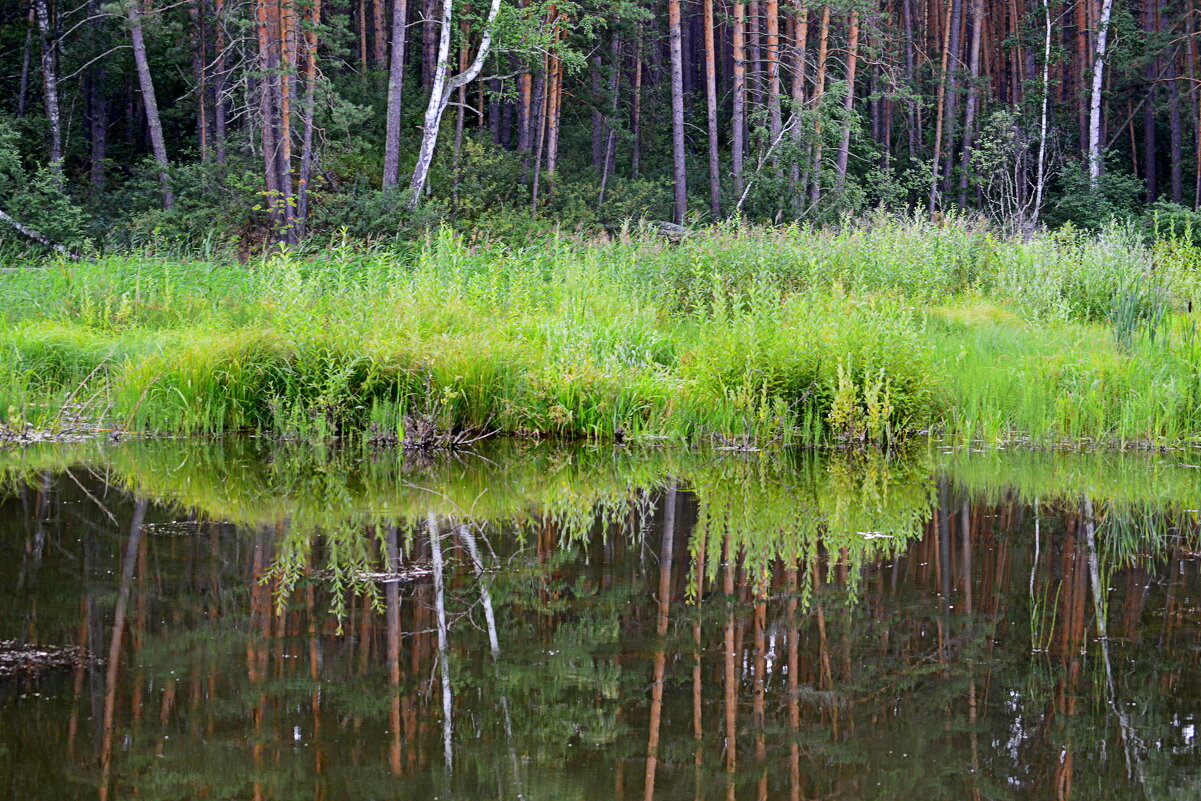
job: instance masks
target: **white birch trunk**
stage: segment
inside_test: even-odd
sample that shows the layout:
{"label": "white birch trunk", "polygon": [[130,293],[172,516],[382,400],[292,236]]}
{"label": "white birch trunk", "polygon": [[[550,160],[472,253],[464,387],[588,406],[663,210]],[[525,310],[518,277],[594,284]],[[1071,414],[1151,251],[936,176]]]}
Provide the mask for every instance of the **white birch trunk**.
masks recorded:
{"label": "white birch trunk", "polygon": [[1042,72],[1042,94],[1041,101],[1039,147],[1037,161],[1037,165],[1034,208],[1032,214],[1032,221],[1037,222],[1041,213],[1045,183],[1046,145],[1048,126],[1049,80],[1049,67],[1052,37],[1052,23],[1049,0],[1043,0],[1045,27],[1044,52],[1044,60]]}
{"label": "white birch trunk", "polygon": [[410,209],[416,207],[425,188],[437,141],[442,116],[454,92],[474,80],[481,71],[491,47],[492,37],[491,28],[500,8],[500,0],[492,0],[482,39],[474,60],[468,68],[457,76],[451,77],[449,63],[453,13],[453,0],[442,0],[441,28],[438,45],[437,56],[430,96],[422,127],[422,136],[417,160],[409,187],[410,193],[407,204]]}
{"label": "white birch trunk", "polygon": [[1101,10],[1096,39],[1090,103],[1088,165],[1091,187],[1096,190],[1101,170],[1101,104],[1108,31],[1112,10],[1113,0],[1102,0]]}

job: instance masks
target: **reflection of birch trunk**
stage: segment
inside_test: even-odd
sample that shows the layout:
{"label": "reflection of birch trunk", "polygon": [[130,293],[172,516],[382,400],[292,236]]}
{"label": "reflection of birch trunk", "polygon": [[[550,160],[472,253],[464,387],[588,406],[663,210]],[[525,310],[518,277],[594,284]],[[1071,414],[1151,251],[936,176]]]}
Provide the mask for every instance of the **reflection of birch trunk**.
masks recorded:
{"label": "reflection of birch trunk", "polygon": [[477,579],[479,581],[481,597],[484,608],[486,623],[492,655],[494,659],[499,657],[500,651],[493,607],[488,584],[484,580],[484,574],[483,565],[476,542],[469,525],[465,524],[460,527],[460,535],[467,547],[472,560]]}
{"label": "reflection of birch trunk", "polygon": [[442,698],[443,724],[443,737],[445,768],[449,774],[453,764],[452,737],[452,700],[447,642],[447,627],[445,605],[443,556],[441,546],[441,536],[436,515],[432,510],[428,515],[428,528],[434,572],[435,605]]}
{"label": "reflection of birch trunk", "polygon": [[114,723],[117,683],[119,672],[120,653],[126,619],[126,611],[131,590],[133,574],[139,547],[147,504],[145,499],[139,498],[136,503],[122,564],[122,569],[114,614],[112,636],[110,643],[105,683],[101,757],[100,801],[107,801],[108,796],[114,729]]}
{"label": "reflection of birch trunk", "polygon": [[[475,538],[468,523],[460,526],[460,535],[468,549],[480,587],[481,598],[484,610],[491,651],[494,663],[499,659],[500,649],[494,610],[490,594],[489,584],[484,581],[484,567]],[[507,696],[502,690],[500,697],[505,733],[515,782],[520,792],[521,780],[518,758],[512,744],[512,725]]]}
{"label": "reflection of birch trunk", "polygon": [[1084,497],[1084,524],[1088,554],[1088,560],[1097,632],[1105,670],[1107,701],[1117,720],[1121,731],[1128,778],[1136,778],[1146,790],[1145,776],[1138,752],[1140,742],[1127,713],[1117,703],[1115,686],[1107,632],[1107,606],[1103,594],[1095,538],[1095,521],[1091,498]]}
{"label": "reflection of birch trunk", "polygon": [[663,535],[660,558],[660,568],[656,632],[659,640],[654,663],[644,794],[646,801],[653,799],[656,772],[666,665],[666,651],[662,640],[668,631],[673,547],[675,521],[676,487],[674,481],[668,487],[665,499]]}

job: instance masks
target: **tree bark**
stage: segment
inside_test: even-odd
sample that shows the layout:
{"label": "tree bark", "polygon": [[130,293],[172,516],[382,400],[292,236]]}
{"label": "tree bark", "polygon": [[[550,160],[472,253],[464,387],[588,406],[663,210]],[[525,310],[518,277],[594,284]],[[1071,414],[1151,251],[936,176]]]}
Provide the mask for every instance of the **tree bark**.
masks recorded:
{"label": "tree bark", "polygon": [[50,240],[39,231],[21,223],[2,210],[0,210],[0,222],[5,223],[13,228],[23,235],[45,246],[53,249],[63,255],[68,255],[68,251],[66,247],[55,243]]}
{"label": "tree bark", "polygon": [[716,62],[713,0],[703,0],[705,61],[705,77],[707,112],[710,200],[710,210],[713,220],[720,219],[720,170],[717,113]]}
{"label": "tree bark", "polygon": [[422,127],[422,136],[417,159],[410,185],[409,208],[415,208],[425,187],[437,140],[442,116],[453,94],[458,88],[471,82],[479,75],[492,45],[492,27],[500,7],[500,0],[492,0],[482,36],[475,58],[467,70],[454,77],[449,76],[449,61],[453,12],[453,0],[442,0],[441,33],[439,40],[437,59],[430,96]]}
{"label": "tree bark", "polygon": [[631,176],[636,179],[639,175],[641,156],[641,110],[643,75],[642,46],[641,28],[635,43],[632,89],[631,116],[631,135],[632,141],[631,164]]}
{"label": "tree bark", "polygon": [[681,41],[681,17],[680,0],[668,0],[669,31],[671,70],[672,149],[673,157],[674,201],[674,222],[681,225],[685,223],[687,215],[687,198],[684,127],[683,71]]}
{"label": "tree bark", "polygon": [[387,0],[372,0],[373,16],[373,52],[374,64],[377,69],[382,68],[388,61],[388,29],[385,23],[387,6]]}
{"label": "tree bark", "polygon": [[42,42],[41,53],[41,65],[43,76],[44,101],[49,128],[49,159],[50,167],[61,180],[63,153],[62,128],[58,86],[57,59],[55,55],[57,43],[53,36],[47,0],[35,0],[35,8]]}
{"label": "tree bark", "polygon": [[745,42],[746,22],[745,18],[746,6],[742,0],[734,0],[734,24],[732,36],[733,60],[732,136],[732,172],[735,195],[740,197],[743,193],[743,161],[746,148],[745,142],[746,124],[746,49]]}
{"label": "tree bark", "polygon": [[214,22],[216,30],[215,41],[216,53],[214,61],[213,87],[214,91],[214,141],[215,155],[219,164],[225,165],[227,157],[226,143],[227,137],[227,108],[225,96],[226,82],[226,75],[224,51],[225,47],[224,25],[225,21],[225,0],[214,0]]}
{"label": "tree bark", "polygon": [[[165,145],[165,141],[146,50],[141,21],[140,0],[134,0],[130,4],[128,12],[135,64],[154,158],[158,165],[163,207],[168,210],[174,206],[174,196],[170,186],[168,171],[170,166]],[[37,0],[44,4],[45,0]]]}
{"label": "tree bark", "polygon": [[764,32],[766,56],[767,92],[767,102],[771,140],[774,143],[780,136],[782,129],[782,121],[780,91],[780,82],[779,9],[778,0],[764,0]]}
{"label": "tree bark", "polygon": [[[796,116],[802,113],[805,99],[804,89],[807,56],[808,8],[802,7],[792,12],[793,26],[792,70],[791,92],[792,115]],[[802,209],[804,188],[801,182],[800,155],[803,133],[799,120],[794,120],[790,133],[793,152],[790,170],[790,192],[792,199],[794,214],[799,215]]]}
{"label": "tree bark", "polygon": [[1049,78],[1052,36],[1052,20],[1050,8],[1050,0],[1043,0],[1044,20],[1045,29],[1042,73],[1041,78],[1042,83],[1041,94],[1039,147],[1037,159],[1035,193],[1035,200],[1032,215],[1033,220],[1037,221],[1041,213],[1046,179],[1046,163],[1050,89]]}
{"label": "tree bark", "polygon": [[1101,155],[1101,104],[1105,62],[1107,51],[1108,30],[1111,16],[1113,0],[1101,0],[1101,10],[1095,44],[1090,101],[1088,166],[1091,186],[1095,190],[1098,186],[1100,173],[1102,168]]}
{"label": "tree bark", "polygon": [[[317,30],[321,23],[321,0],[311,0],[312,4],[309,11],[310,18],[305,35],[306,48],[305,61],[305,107],[303,115],[302,149],[297,204],[297,237],[302,238],[306,235],[309,212],[309,188],[314,160],[313,143],[316,88],[316,69],[318,42]],[[402,4],[403,0],[396,0],[397,5]]]}
{"label": "tree bark", "polygon": [[[1144,163],[1143,168],[1146,200],[1149,204],[1158,198],[1157,169],[1157,161],[1155,105],[1159,60],[1158,56],[1148,60],[1145,67],[1146,97],[1143,106],[1143,147]],[[1144,0],[1143,12],[1144,20],[1144,27],[1149,39],[1158,32],[1157,17],[1157,0]]]}
{"label": "tree bark", "polygon": [[930,212],[934,212],[938,206],[938,194],[946,102],[946,96],[949,68],[951,20],[952,4],[957,0],[947,0],[946,21],[941,60],[941,76],[937,92],[934,146],[931,164],[931,179],[928,202]]}
{"label": "tree bark", "polygon": [[972,17],[972,37],[969,55],[969,78],[970,82],[966,104],[960,169],[958,202],[961,207],[966,207],[970,165],[974,139],[974,133],[979,95],[981,44],[982,31],[985,23],[985,17],[983,0],[973,0],[971,7]]}
{"label": "tree bark", "polygon": [[32,43],[34,29],[38,22],[36,15],[36,4],[31,4],[29,8],[24,46],[22,56],[22,66],[19,83],[17,109],[17,118],[23,118],[26,112],[31,65]]}
{"label": "tree bark", "polygon": [[824,93],[828,53],[830,6],[823,6],[819,29],[819,46],[817,70],[813,101],[814,108],[817,113],[815,128],[814,154],[811,165],[811,178],[810,205],[816,207],[820,199],[823,150],[821,103]]}
{"label": "tree bark", "polygon": [[[911,0],[903,0],[902,10],[903,22],[904,50],[904,75],[907,86],[914,86],[915,76],[915,51],[913,39],[912,14]],[[911,97],[906,99],[908,123],[907,128],[907,147],[910,164],[916,162],[919,139],[917,102]]]}
{"label": "tree bark", "polygon": [[859,43],[859,12],[854,10],[850,13],[847,64],[847,88],[844,100],[844,108],[847,118],[844,124],[836,162],[836,193],[840,194],[844,188],[849,156],[849,147],[853,115]]}
{"label": "tree bark", "polygon": [[407,6],[407,0],[394,0],[391,23],[391,42],[392,48],[389,69],[384,161],[382,185],[385,190],[399,185],[403,88],[405,61]]}

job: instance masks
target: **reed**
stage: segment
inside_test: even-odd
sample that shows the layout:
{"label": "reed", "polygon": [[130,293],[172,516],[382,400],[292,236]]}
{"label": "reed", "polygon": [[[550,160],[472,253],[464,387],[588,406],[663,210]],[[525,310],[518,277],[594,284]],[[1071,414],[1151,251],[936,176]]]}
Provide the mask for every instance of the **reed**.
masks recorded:
{"label": "reed", "polygon": [[0,411],[8,425],[56,426],[65,406],[100,425],[143,432],[201,434],[252,431],[308,440],[404,436],[405,420],[418,414],[444,428],[613,441],[653,438],[752,447],[853,442],[885,445],[918,432],[965,440],[1146,446],[1188,442],[1201,430],[1201,378],[1194,301],[1199,254],[1186,243],[1167,241],[1150,247],[1118,227],[1091,237],[1069,230],[1010,240],[967,221],[879,217],[833,229],[713,227],[677,243],[629,230],[603,242],[553,238],[518,247],[499,242],[469,242],[445,229],[411,245],[359,245],[346,241],[323,250],[278,251],[251,263],[133,254],[80,263],[53,262],[0,277]]}

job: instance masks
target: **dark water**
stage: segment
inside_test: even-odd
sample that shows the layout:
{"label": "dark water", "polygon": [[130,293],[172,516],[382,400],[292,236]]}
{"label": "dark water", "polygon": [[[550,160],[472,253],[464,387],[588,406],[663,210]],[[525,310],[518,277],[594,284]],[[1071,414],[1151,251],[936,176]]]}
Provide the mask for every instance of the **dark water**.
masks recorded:
{"label": "dark water", "polygon": [[86,647],[107,660],[90,668],[0,682],[0,799],[191,799],[1193,799],[1201,797],[1201,641],[1196,511],[1201,505],[1201,475],[1183,459],[925,451],[898,458],[843,454],[786,458],[506,446],[475,457],[421,464],[387,453],[161,443],[0,453],[0,639]]}

